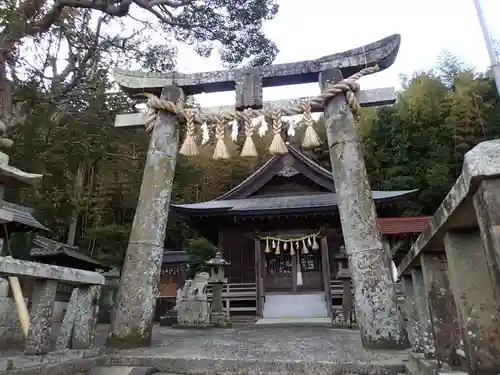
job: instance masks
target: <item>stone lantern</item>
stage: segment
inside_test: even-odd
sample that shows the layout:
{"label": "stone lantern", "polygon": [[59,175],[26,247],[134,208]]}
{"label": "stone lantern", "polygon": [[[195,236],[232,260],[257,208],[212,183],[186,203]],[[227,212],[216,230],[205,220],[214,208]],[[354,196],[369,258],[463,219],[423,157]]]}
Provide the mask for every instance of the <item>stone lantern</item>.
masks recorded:
{"label": "stone lantern", "polygon": [[230,262],[226,261],[218,250],[216,254],[212,259],[205,262],[206,266],[210,269],[210,276],[209,281],[212,285],[212,300],[211,315],[210,319],[212,324],[217,327],[225,327],[229,325],[229,322],[224,311],[222,301],[222,286],[226,281],[224,274],[224,268],[230,266]]}
{"label": "stone lantern", "polygon": [[[342,281],[343,295],[342,304],[343,316],[344,324],[351,328],[352,328],[354,315],[354,308],[352,291],[351,280],[351,273],[348,266],[347,268],[344,268],[342,260],[339,260],[338,265],[338,271],[336,277]],[[342,245],[340,248],[340,254],[348,257],[344,246]]]}

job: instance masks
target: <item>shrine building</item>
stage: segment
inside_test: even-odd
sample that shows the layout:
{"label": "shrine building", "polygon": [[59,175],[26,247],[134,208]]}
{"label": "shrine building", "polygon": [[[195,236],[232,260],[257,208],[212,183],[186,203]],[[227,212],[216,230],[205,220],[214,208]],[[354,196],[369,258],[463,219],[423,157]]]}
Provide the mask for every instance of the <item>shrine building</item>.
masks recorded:
{"label": "shrine building", "polygon": [[[224,300],[229,311],[233,314],[240,312],[255,314],[258,318],[270,321],[280,319],[317,319],[332,320],[347,300],[352,301],[352,296],[347,296],[342,285],[341,274],[349,274],[347,256],[344,251],[343,238],[337,204],[338,200],[331,172],[320,166],[292,145],[288,143],[288,153],[275,156],[240,184],[216,199],[200,203],[172,205],[172,209],[189,221],[190,225],[217,246],[231,265],[227,270],[228,283],[224,290]],[[378,216],[378,225],[386,252],[388,265],[391,259],[404,252],[428,224],[428,217],[400,217],[401,203],[414,198],[417,191],[375,191],[373,196]]]}

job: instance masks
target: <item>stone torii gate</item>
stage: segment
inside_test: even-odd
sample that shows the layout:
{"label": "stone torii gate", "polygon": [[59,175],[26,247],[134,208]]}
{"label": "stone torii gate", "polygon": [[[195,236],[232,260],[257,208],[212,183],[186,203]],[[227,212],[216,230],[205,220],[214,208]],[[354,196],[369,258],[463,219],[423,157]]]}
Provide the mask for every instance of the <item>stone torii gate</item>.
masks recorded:
{"label": "stone torii gate", "polygon": [[[355,81],[364,75],[388,68],[393,64],[399,50],[400,36],[394,35],[365,46],[315,60],[250,68],[190,74],[165,74],[134,72],[119,70],[115,71],[115,80],[131,98],[148,93],[150,114],[126,114],[117,116],[115,126],[146,126],[152,133],[139,198],[123,268],[108,345],[118,347],[135,347],[149,345],[157,296],[158,281],[179,139],[179,121],[187,121],[187,137],[180,153],[195,154],[193,136],[194,124],[209,121],[216,123],[217,144],[214,159],[228,157],[218,147],[225,148],[223,138],[228,119],[243,120],[247,141],[253,145],[250,119],[260,114],[272,119],[274,136],[270,151],[276,153],[287,152],[281,145],[281,115],[304,113],[310,135],[309,144],[314,145],[318,138],[312,127],[311,111],[324,111],[334,181],[339,198],[339,212],[355,290],[355,299],[364,347],[373,349],[384,348],[400,348],[408,346],[407,334],[402,327],[395,300],[395,292],[376,222],[376,213],[353,117],[358,106],[374,106],[394,103],[396,96],[393,88],[388,88],[356,92],[359,87]],[[318,97],[268,103],[263,102],[263,87],[277,86],[312,82],[319,82],[322,92]],[[182,109],[185,95],[225,91],[236,90],[236,107],[206,108],[198,112]]]}

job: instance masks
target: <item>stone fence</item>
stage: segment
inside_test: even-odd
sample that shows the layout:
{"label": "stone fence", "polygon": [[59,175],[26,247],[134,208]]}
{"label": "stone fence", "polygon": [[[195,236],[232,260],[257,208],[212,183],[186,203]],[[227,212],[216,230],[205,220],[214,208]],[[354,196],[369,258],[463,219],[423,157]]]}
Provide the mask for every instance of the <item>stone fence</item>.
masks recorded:
{"label": "stone fence", "polygon": [[[53,350],[76,349],[85,349],[91,347],[95,334],[95,330],[101,286],[105,284],[105,278],[99,273],[14,259],[10,257],[0,257],[0,277],[35,278],[32,294],[29,301],[30,305],[28,331],[25,349],[26,354],[45,354]],[[74,286],[64,317],[55,341],[53,340],[52,327],[53,311],[58,283],[70,284]],[[3,336],[14,333],[4,329]],[[12,312],[8,311],[8,315],[7,319],[12,319]]]}
{"label": "stone fence", "polygon": [[500,258],[500,140],[480,143],[465,155],[462,173],[432,218],[427,230],[420,235],[398,267],[398,277],[402,282],[405,295],[404,312],[414,352],[422,354],[414,355],[417,364],[434,367],[437,371],[456,370],[466,371],[472,374],[500,374],[500,276],[499,272]]}

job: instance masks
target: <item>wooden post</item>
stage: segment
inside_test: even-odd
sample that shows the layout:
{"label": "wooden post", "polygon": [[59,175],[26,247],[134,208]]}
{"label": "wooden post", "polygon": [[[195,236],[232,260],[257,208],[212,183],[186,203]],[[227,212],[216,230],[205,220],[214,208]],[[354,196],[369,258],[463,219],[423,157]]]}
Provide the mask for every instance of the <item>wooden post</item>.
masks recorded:
{"label": "wooden post", "polygon": [[257,317],[263,317],[263,300],[264,292],[262,282],[262,256],[259,238],[255,238],[254,242],[255,246],[255,267],[256,289],[256,301]]}
{"label": "wooden post", "polygon": [[321,247],[322,269],[323,277],[325,293],[327,307],[328,317],[332,318],[332,300],[331,283],[330,262],[327,237],[326,235],[321,238]]}
{"label": "wooden post", "polygon": [[[358,319],[363,347],[374,349],[405,348],[409,347],[409,341],[398,312],[395,291],[390,272],[386,265],[386,254],[383,248],[376,220],[376,213],[359,139],[352,114],[344,95],[337,95],[325,105],[325,125],[334,181],[338,196],[340,218],[353,281],[355,285],[355,300],[359,314]],[[339,83],[343,79],[341,69],[330,69],[320,73],[319,79],[323,91],[331,84]]]}
{"label": "wooden post", "polygon": [[[135,214],[128,246],[122,270],[121,277],[108,345],[113,347],[122,348],[149,346],[151,338],[154,314],[157,301],[158,289],[167,220],[179,143],[178,118],[173,114],[161,111],[157,117],[150,141],[137,208]],[[172,86],[163,88],[161,98],[175,102],[183,97],[183,91],[178,87]]]}
{"label": "wooden post", "polygon": [[9,276],[8,279],[16,305],[21,327],[23,331],[24,336],[26,339],[28,335],[29,325],[29,314],[20,283],[18,277]]}

